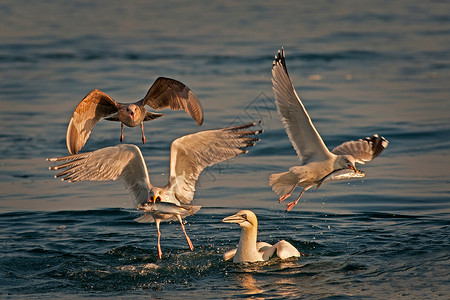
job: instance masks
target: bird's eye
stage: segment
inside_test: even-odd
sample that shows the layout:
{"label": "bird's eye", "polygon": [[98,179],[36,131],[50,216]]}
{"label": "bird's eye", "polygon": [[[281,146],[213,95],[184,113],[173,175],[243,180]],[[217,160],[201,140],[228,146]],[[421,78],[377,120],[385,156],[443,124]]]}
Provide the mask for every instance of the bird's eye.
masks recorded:
{"label": "bird's eye", "polygon": [[246,220],[247,219],[247,215],[246,214],[242,214],[241,217]]}
{"label": "bird's eye", "polygon": [[155,202],[161,202],[161,200],[160,196],[157,196],[155,200]]}

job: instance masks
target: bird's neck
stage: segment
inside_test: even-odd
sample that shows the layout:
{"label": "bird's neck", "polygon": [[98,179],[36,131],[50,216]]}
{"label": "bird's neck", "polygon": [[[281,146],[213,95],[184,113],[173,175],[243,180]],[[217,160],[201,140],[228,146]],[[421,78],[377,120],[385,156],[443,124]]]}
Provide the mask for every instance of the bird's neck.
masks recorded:
{"label": "bird's neck", "polygon": [[257,241],[257,230],[256,226],[251,228],[242,228],[240,239],[237,251],[235,255],[234,262],[243,262],[262,261],[262,255],[258,252],[256,243]]}

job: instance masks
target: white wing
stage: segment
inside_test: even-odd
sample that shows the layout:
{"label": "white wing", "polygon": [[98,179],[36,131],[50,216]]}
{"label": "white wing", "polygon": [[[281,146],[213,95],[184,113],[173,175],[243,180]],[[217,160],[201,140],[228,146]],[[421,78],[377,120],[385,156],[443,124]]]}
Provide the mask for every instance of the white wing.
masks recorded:
{"label": "white wing", "polygon": [[51,158],[46,160],[56,162],[69,161],[59,166],[50,167],[51,170],[55,170],[66,169],[54,177],[63,177],[62,180],[67,180],[72,182],[79,181],[103,181],[119,179],[130,193],[132,195],[135,207],[142,202],[148,201],[149,192],[151,188],[150,182],[146,165],[140,150],[136,145],[123,144],[118,146],[104,148],[91,152],[57,158]]}
{"label": "white wing", "polygon": [[268,260],[275,254],[281,259],[283,260],[292,257],[300,257],[301,255],[299,251],[292,245],[288,242],[284,240],[282,240],[270,247],[262,248],[258,251],[263,251],[263,257],[264,261]]}
{"label": "white wing", "polygon": [[233,258],[235,255],[237,251],[237,248],[235,249],[230,250],[225,253],[224,253],[223,257],[225,261],[227,261]]}
{"label": "white wing", "polygon": [[365,139],[361,139],[357,141],[349,141],[342,144],[333,149],[332,152],[337,155],[351,155],[355,158],[358,163],[363,164],[366,162],[370,161],[376,157],[387,147],[389,142],[383,137],[381,137],[376,134],[374,134],[371,138],[367,137]]}
{"label": "white wing", "polygon": [[323,160],[329,158],[331,154],[325,145],[322,139],[313,124],[308,114],[296,92],[287,72],[283,48],[275,58],[275,61],[273,62],[272,75],[273,90],[277,107],[288,136],[300,159],[305,163],[310,160]]}
{"label": "white wing", "polygon": [[170,176],[168,188],[173,191],[177,199],[182,203],[189,204],[193,199],[197,179],[205,167],[213,165],[247,152],[244,148],[253,146],[255,142],[259,140],[253,136],[263,131],[260,130],[249,130],[249,128],[260,123],[250,123],[243,125],[215,130],[204,131],[184,136],[175,140],[171,146],[170,169]]}

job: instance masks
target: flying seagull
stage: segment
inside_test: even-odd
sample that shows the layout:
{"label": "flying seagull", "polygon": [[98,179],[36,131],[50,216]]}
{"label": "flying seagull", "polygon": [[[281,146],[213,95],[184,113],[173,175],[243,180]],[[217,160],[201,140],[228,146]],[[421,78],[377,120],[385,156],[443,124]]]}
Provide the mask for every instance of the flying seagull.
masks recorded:
{"label": "flying seagull", "polygon": [[256,215],[251,210],[242,210],[236,214],[223,219],[222,222],[231,223],[236,223],[242,228],[238,248],[229,251],[224,254],[224,260],[229,260],[233,258],[233,263],[241,263],[262,261],[266,261],[275,255],[283,260],[292,257],[301,257],[300,252],[295,247],[285,240],[281,240],[274,245],[264,242],[257,242],[257,231],[258,223]]}
{"label": "flying seagull", "polygon": [[[337,176],[325,177],[341,169],[353,169],[356,177],[361,177],[360,172],[355,168],[355,163],[363,164],[377,157],[388,146],[388,141],[376,134],[369,138],[346,142],[329,151],[313,124],[306,110],[297,94],[288,75],[283,48],[275,57],[272,69],[272,76],[273,90],[278,111],[289,138],[301,162],[300,166],[291,167],[288,172],[269,175],[269,183],[273,191],[280,196],[280,202],[288,198],[298,185],[303,189],[297,199],[287,205],[287,211],[291,210],[297,203],[305,191],[312,187],[329,179],[341,179]],[[344,179],[353,177],[347,173]]]}
{"label": "flying seagull", "polygon": [[185,110],[200,126],[203,121],[203,110],[199,101],[190,88],[178,81],[170,78],[159,77],[153,84],[143,99],[133,103],[118,103],[105,93],[97,89],[92,90],[78,105],[75,110],[68,126],[66,137],[67,148],[71,154],[77,154],[84,145],[89,137],[91,131],[98,121],[103,118],[110,121],[116,121],[121,122],[121,131],[120,142],[123,142],[123,130],[124,126],[133,127],[140,125],[142,133],[142,140],[144,144],[146,140],[144,135],[143,122],[155,119],[164,115],[162,114],[149,112],[145,109],[145,105],[148,105],[157,111],[168,107],[173,110]]}
{"label": "flying seagull", "polygon": [[153,186],[150,181],[146,165],[140,149],[136,145],[124,144],[100,149],[95,151],[63,157],[46,159],[52,162],[65,162],[61,165],[50,167],[51,170],[64,170],[55,176],[71,182],[82,181],[93,181],[120,180],[132,196],[135,207],[147,213],[136,220],[140,222],[156,222],[158,237],[158,257],[162,257],[159,225],[162,220],[179,220],[191,250],[193,246],[185,231],[182,221],[183,217],[194,214],[201,207],[189,205],[194,198],[195,186],[200,174],[204,168],[248,152],[245,148],[253,146],[259,140],[255,136],[263,131],[250,128],[259,124],[259,122],[247,124],[220,129],[203,131],[181,137],[172,142],[170,157],[170,172],[169,181],[165,187],[159,187]]}

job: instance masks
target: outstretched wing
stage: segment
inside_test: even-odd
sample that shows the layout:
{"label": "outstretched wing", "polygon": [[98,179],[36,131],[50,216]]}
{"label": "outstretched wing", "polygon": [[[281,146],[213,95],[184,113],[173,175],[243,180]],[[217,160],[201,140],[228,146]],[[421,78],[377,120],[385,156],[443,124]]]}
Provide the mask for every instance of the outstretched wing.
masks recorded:
{"label": "outstretched wing", "polygon": [[80,181],[103,181],[119,179],[131,194],[136,208],[139,203],[148,201],[148,197],[151,186],[146,165],[140,150],[137,146],[128,144],[123,144],[112,147],[104,148],[91,152],[57,158],[49,158],[48,161],[55,162],[67,162],[58,166],[50,167],[51,170],[57,170],[66,169],[56,175],[55,178],[62,177],[62,180],[67,180],[71,182]]}
{"label": "outstretched wing", "polygon": [[203,122],[203,109],[198,99],[191,90],[191,89],[179,81],[172,79],[163,77],[159,77],[151,87],[144,98],[138,102],[149,106],[156,110],[159,110],[168,107],[173,110],[185,110],[200,126]]}
{"label": "outstretched wing", "polygon": [[74,112],[68,126],[66,137],[67,148],[71,154],[77,154],[79,150],[83,147],[89,137],[92,129],[100,119],[111,115],[117,112],[116,102],[109,96],[98,89],[94,89],[79,103]]}
{"label": "outstretched wing", "polygon": [[196,181],[204,168],[221,162],[247,152],[244,148],[252,146],[259,140],[254,136],[262,132],[262,130],[251,130],[250,127],[258,125],[259,122],[253,123],[221,129],[204,131],[184,136],[175,140],[171,145],[170,166],[170,176],[168,188],[173,191],[177,199],[184,204],[189,204],[193,199]]}
{"label": "outstretched wing", "polygon": [[383,137],[381,137],[375,134],[371,138],[367,137],[364,139],[360,139],[357,141],[349,141],[342,144],[333,149],[332,152],[337,155],[351,155],[355,158],[357,163],[364,164],[369,161],[370,161],[376,157],[387,147],[389,142]]}
{"label": "outstretched wing", "polygon": [[299,157],[305,163],[310,160],[322,160],[327,159],[331,155],[313,124],[308,114],[296,92],[292,84],[288,74],[285,61],[284,50],[282,49],[275,57],[272,69],[272,76],[273,90],[278,111],[289,138]]}

